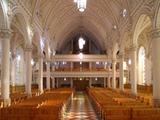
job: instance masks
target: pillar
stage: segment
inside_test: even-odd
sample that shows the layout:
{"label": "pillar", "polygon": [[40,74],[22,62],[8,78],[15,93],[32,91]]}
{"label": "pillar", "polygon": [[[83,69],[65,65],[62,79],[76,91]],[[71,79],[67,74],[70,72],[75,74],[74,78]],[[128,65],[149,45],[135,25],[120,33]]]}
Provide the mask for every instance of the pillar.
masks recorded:
{"label": "pillar", "polygon": [[120,85],[119,86],[121,91],[124,91],[124,83],[123,85],[124,81],[124,66],[123,61],[124,63],[124,56],[122,52],[120,55]]}
{"label": "pillar", "polygon": [[116,60],[114,58],[112,61],[112,88],[115,89],[116,89]]}
{"label": "pillar", "polygon": [[89,62],[89,69],[91,72],[92,68],[92,62]]}
{"label": "pillar", "polygon": [[43,93],[43,56],[40,56],[39,59],[39,70],[38,75],[39,79],[38,80],[38,84],[39,92],[42,93]]}
{"label": "pillar", "polygon": [[15,56],[13,52],[11,63],[11,86],[14,87],[15,86],[16,74],[16,54]]}
{"label": "pillar", "polygon": [[26,78],[25,91],[28,97],[31,97],[32,96],[31,87],[32,83],[31,85],[32,81],[32,66],[31,62],[32,58],[32,47],[30,46],[26,46],[25,51],[25,64]]}
{"label": "pillar", "polygon": [[109,74],[107,81],[107,87],[110,88],[111,88],[110,81],[110,76]]}
{"label": "pillar", "polygon": [[70,78],[70,87],[73,88],[73,78]]}
{"label": "pillar", "polygon": [[106,86],[106,78],[104,76],[104,89]]}
{"label": "pillar", "polygon": [[46,80],[47,86],[46,84],[48,91],[50,88],[50,62],[47,62],[47,82]]}
{"label": "pillar", "polygon": [[137,95],[137,48],[134,46],[132,46],[131,49],[130,53],[131,51],[131,94],[135,96]]}
{"label": "pillar", "polygon": [[[52,80],[52,88],[55,88],[55,77],[53,75]],[[56,65],[52,66],[52,71],[54,74],[55,70],[55,66]]]}
{"label": "pillar", "polygon": [[52,81],[52,87],[54,90],[55,86],[55,78],[53,76]]}
{"label": "pillar", "polygon": [[89,88],[93,87],[92,86],[92,78],[90,78],[89,81]]}
{"label": "pillar", "polygon": [[71,62],[71,71],[73,71],[73,62]]}
{"label": "pillar", "polygon": [[152,33],[152,47],[153,45],[152,50],[152,64],[153,66],[152,65],[153,77],[153,105],[156,107],[160,107],[160,85],[159,87],[160,83],[160,27],[159,29],[153,30]]}
{"label": "pillar", "polygon": [[11,33],[10,31],[6,29],[7,30],[0,30],[0,35],[2,42],[2,72],[1,76],[2,74],[1,83],[1,99],[2,97],[4,107],[6,107],[10,105],[10,95],[9,97],[10,93],[10,41]]}
{"label": "pillar", "polygon": [[60,79],[57,79],[56,82],[56,86],[58,89],[59,85],[58,80]]}
{"label": "pillar", "polygon": [[105,61],[104,64],[104,70],[107,70],[107,65]]}

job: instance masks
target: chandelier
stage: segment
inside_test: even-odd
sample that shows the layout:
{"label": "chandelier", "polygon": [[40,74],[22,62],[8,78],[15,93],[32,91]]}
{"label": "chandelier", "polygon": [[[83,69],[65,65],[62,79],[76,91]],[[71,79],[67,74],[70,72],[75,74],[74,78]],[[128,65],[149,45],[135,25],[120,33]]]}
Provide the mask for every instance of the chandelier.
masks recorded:
{"label": "chandelier", "polygon": [[86,8],[87,4],[87,0],[74,0],[75,3],[77,3],[77,7],[80,12],[84,12]]}

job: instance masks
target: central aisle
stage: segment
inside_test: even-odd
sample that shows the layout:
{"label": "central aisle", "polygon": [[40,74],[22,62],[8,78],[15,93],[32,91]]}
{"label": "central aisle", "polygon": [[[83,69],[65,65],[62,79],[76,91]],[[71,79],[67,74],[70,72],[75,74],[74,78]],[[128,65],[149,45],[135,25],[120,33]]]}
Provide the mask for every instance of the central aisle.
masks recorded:
{"label": "central aisle", "polygon": [[81,92],[77,92],[71,100],[71,102],[66,111],[65,112],[64,114],[63,112],[63,116],[62,120],[98,120],[98,118],[89,100],[87,95],[85,93]]}

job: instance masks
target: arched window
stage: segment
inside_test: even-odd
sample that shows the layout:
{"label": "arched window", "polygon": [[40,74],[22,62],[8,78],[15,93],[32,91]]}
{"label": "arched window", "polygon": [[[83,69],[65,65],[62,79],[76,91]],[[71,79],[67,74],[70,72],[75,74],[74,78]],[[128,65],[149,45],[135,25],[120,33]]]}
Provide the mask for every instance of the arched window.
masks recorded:
{"label": "arched window", "polygon": [[143,85],[145,85],[146,81],[145,80],[145,49],[142,45],[142,47],[140,47],[138,57],[138,84]]}
{"label": "arched window", "polygon": [[23,58],[23,50],[20,46],[18,49],[17,47],[16,54],[16,85],[24,85],[23,71],[23,63],[24,65],[23,61],[24,63]]}

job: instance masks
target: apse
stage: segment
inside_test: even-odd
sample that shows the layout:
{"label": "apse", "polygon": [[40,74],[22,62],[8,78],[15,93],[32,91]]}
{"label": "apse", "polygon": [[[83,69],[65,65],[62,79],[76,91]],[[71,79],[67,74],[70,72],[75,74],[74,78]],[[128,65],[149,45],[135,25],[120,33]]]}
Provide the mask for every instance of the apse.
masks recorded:
{"label": "apse", "polygon": [[[90,33],[85,32],[83,33],[77,33],[73,35],[73,34],[70,36],[65,40],[59,46],[57,50],[57,54],[79,54],[81,52],[85,54],[105,54],[105,50],[104,49],[100,44],[98,40]],[[85,42],[84,46],[83,44],[83,49],[80,49],[79,46],[79,39],[81,39],[82,38]]]}

